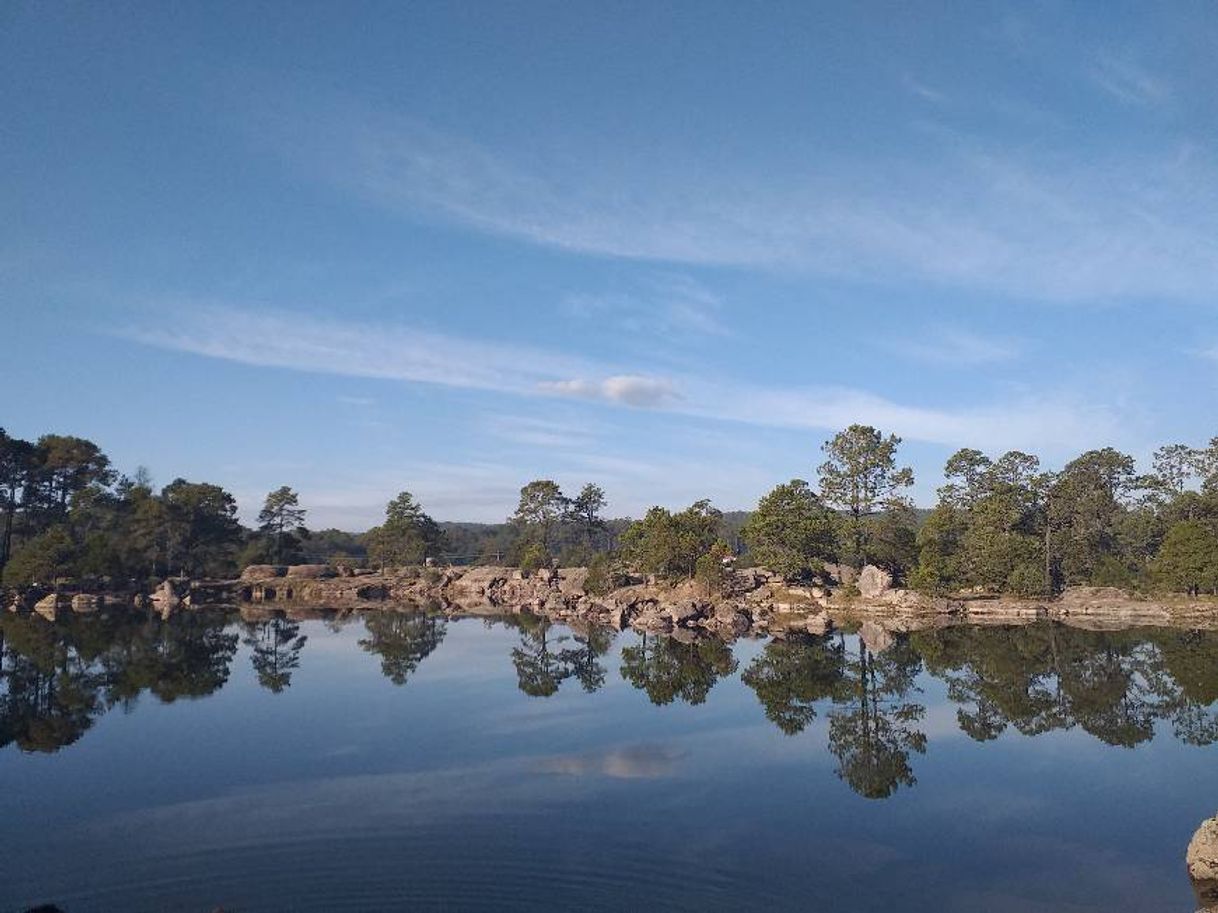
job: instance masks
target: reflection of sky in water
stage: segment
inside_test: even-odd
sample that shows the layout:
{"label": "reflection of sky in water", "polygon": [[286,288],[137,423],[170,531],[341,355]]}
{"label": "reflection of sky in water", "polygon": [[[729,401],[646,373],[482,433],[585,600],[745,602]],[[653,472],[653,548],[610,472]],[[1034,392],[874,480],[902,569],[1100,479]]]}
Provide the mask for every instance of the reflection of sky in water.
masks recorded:
{"label": "reflection of sky in water", "polygon": [[[764,650],[759,642],[733,645],[738,670],[712,683],[704,703],[654,706],[620,674],[622,648],[640,645],[637,634],[621,634],[604,658],[604,687],[590,694],[569,678],[548,698],[522,694],[509,654],[526,640],[517,630],[470,620],[449,624],[443,642],[396,687],[359,643],[370,635],[358,621],[336,631],[313,621],[290,686],[277,695],[257,685],[247,645],[236,655],[228,683],[210,697],[164,705],[145,695],[129,714],[117,709],[100,717],[78,742],[52,755],[0,751],[0,837],[5,847],[0,909],[53,899],[75,913],[106,910],[208,910],[220,903],[238,910],[516,909],[741,909],[864,911],[1128,911],[1193,909],[1182,853],[1195,824],[1216,809],[1215,750],[1182,744],[1160,720],[1155,738],[1132,749],[1110,747],[1078,727],[1025,737],[1009,726],[995,741],[975,742],[962,732],[944,681],[921,672],[907,697],[926,707],[915,726],[926,737],[925,752],[908,754],[916,785],[898,787],[887,800],[867,800],[846,787],[829,747],[832,703],[820,699],[804,729],[788,737],[766,719],[756,692],[741,680]],[[550,630],[546,651],[578,648],[568,631]]]}

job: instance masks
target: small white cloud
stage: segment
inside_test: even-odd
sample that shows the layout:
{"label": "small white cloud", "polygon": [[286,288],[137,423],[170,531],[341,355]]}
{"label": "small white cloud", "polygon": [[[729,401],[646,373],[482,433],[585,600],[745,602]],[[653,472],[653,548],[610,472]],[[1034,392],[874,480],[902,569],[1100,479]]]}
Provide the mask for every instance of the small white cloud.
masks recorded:
{"label": "small white cloud", "polygon": [[540,391],[566,396],[593,399],[602,399],[614,403],[646,408],[664,405],[679,397],[675,385],[667,379],[637,375],[613,375],[599,381],[577,378],[539,384]]}

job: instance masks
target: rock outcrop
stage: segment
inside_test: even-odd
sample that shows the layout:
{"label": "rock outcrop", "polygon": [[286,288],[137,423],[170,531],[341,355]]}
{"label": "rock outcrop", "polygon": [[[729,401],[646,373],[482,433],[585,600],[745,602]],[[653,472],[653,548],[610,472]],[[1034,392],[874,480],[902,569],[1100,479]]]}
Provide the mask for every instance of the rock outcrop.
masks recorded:
{"label": "rock outcrop", "polygon": [[330,566],[325,564],[302,564],[288,566],[284,575],[288,578],[313,579],[324,579],[338,576],[338,572]]}
{"label": "rock outcrop", "polygon": [[1187,869],[1202,911],[1218,911],[1218,816],[1203,821],[1191,839],[1186,852],[1186,861]]}
{"label": "rock outcrop", "polygon": [[889,572],[873,565],[865,565],[857,578],[857,586],[862,599],[874,599],[882,596],[890,591],[893,586],[893,577]]}

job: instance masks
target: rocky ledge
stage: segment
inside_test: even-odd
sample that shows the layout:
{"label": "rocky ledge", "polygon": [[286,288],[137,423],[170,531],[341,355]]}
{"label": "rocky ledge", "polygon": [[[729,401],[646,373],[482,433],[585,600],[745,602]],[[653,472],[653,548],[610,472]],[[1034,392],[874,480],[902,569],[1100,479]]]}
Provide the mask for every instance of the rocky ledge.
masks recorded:
{"label": "rocky ledge", "polygon": [[[310,565],[279,567],[262,565],[247,568],[240,580],[230,585],[235,603],[253,606],[364,608],[415,606],[457,615],[529,612],[561,621],[575,621],[656,632],[704,631],[728,638],[799,629],[821,634],[842,621],[866,622],[889,633],[960,623],[1004,624],[1051,620],[1093,629],[1118,629],[1146,624],[1218,629],[1218,604],[1207,600],[1149,601],[1109,588],[1072,588],[1053,600],[1025,600],[974,595],[949,598],[930,597],[894,586],[890,574],[871,565],[856,573],[852,568],[831,565],[816,582],[795,586],[760,567],[729,571],[723,593],[709,596],[693,581],[673,585],[641,578],[603,594],[589,592],[587,568],[566,568],[528,573],[511,567],[427,568],[389,569],[381,572],[338,566]],[[177,599],[197,604],[215,600],[215,592],[194,584],[172,594],[168,583],[152,599],[163,608]]]}
{"label": "rocky ledge", "polygon": [[255,566],[233,581],[166,580],[149,595],[30,590],[11,600],[8,609],[33,611],[53,621],[60,613],[85,613],[124,607],[150,607],[166,617],[179,611],[211,606],[296,610],[318,609],[361,610],[420,608],[455,615],[496,615],[527,612],[562,621],[666,633],[705,632],[727,638],[803,630],[822,634],[838,624],[871,622],[863,629],[876,639],[903,631],[957,624],[1007,624],[1049,620],[1092,629],[1118,629],[1146,625],[1218,629],[1218,602],[1202,599],[1147,600],[1111,588],[1072,588],[1053,600],[1027,600],[974,594],[951,597],[931,597],[896,587],[887,572],[869,565],[858,574],[852,568],[830,566],[815,583],[794,585],[760,567],[729,571],[723,593],[708,595],[693,581],[672,585],[639,577],[605,594],[589,592],[587,568],[566,568],[528,573],[508,567],[361,569],[339,565]]}

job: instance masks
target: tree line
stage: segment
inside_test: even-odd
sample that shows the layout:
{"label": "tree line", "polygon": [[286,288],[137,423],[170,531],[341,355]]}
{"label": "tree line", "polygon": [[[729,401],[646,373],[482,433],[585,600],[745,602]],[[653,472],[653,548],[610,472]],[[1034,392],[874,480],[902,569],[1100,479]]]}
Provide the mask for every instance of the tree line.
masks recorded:
{"label": "tree line", "polygon": [[0,571],[6,584],[19,586],[64,577],[100,577],[141,583],[176,574],[198,577],[229,577],[248,564],[331,560],[340,556],[381,566],[418,565],[430,559],[508,563],[530,570],[557,565],[587,565],[591,591],[606,591],[636,573],[671,581],[695,579],[711,591],[726,586],[730,561],[764,566],[792,581],[816,578],[827,565],[878,565],[909,586],[934,595],[967,591],[1048,597],[1076,584],[1197,594],[1218,592],[1218,437],[1201,447],[1173,443],[1155,451],[1150,472],[1139,473],[1133,458],[1112,448],[1089,450],[1052,472],[1034,455],[1014,450],[994,457],[966,447],[948,458],[934,508],[916,509],[909,495],[914,473],[899,460],[900,438],[865,425],[852,425],[824,442],[815,485],[798,478],[775,486],[750,513],[725,513],[703,499],[677,511],[656,505],[637,521],[608,518],[605,490],[591,481],[569,497],[553,479],[537,479],[522,487],[516,509],[504,524],[445,523],[434,520],[408,491],[388,502],[383,523],[363,533],[307,530],[297,494],[287,485],[268,493],[254,530],[240,526],[234,497],[216,484],[177,479],[156,491],[146,470],[120,476],[97,445],[83,438],[50,434],[30,443],[0,432]]}
{"label": "tree line", "polygon": [[[657,505],[598,548],[589,535],[594,585],[613,586],[615,576],[637,571],[668,580],[699,579],[711,590],[725,585],[725,557],[762,565],[790,580],[813,579],[828,565],[879,565],[910,586],[933,595],[972,591],[1046,597],[1075,584],[1198,594],[1218,592],[1218,437],[1202,447],[1174,443],[1154,452],[1150,473],[1138,473],[1134,458],[1109,447],[1084,452],[1057,471],[1046,470],[1036,456],[1015,450],[993,457],[974,449],[960,449],[947,460],[936,505],[928,511],[916,509],[908,495],[915,476],[898,458],[900,438],[865,425],[852,425],[825,442],[816,487],[799,478],[777,485],[732,529],[721,512],[704,499],[676,512]],[[564,497],[555,482],[541,481],[525,486],[514,520],[535,564],[556,559],[552,531],[565,520]],[[596,512],[579,512],[574,528],[586,532],[600,522]]]}
{"label": "tree line", "polygon": [[267,495],[254,530],[238,523],[236,499],[219,485],[177,478],[156,491],[148,471],[140,468],[131,476],[119,474],[97,444],[83,438],[48,433],[32,442],[10,436],[0,428],[0,580],[11,586],[52,583],[61,578],[106,580],[117,585],[142,585],[169,576],[226,577],[248,563],[304,561],[303,547],[309,536],[297,494],[285,485]]}

